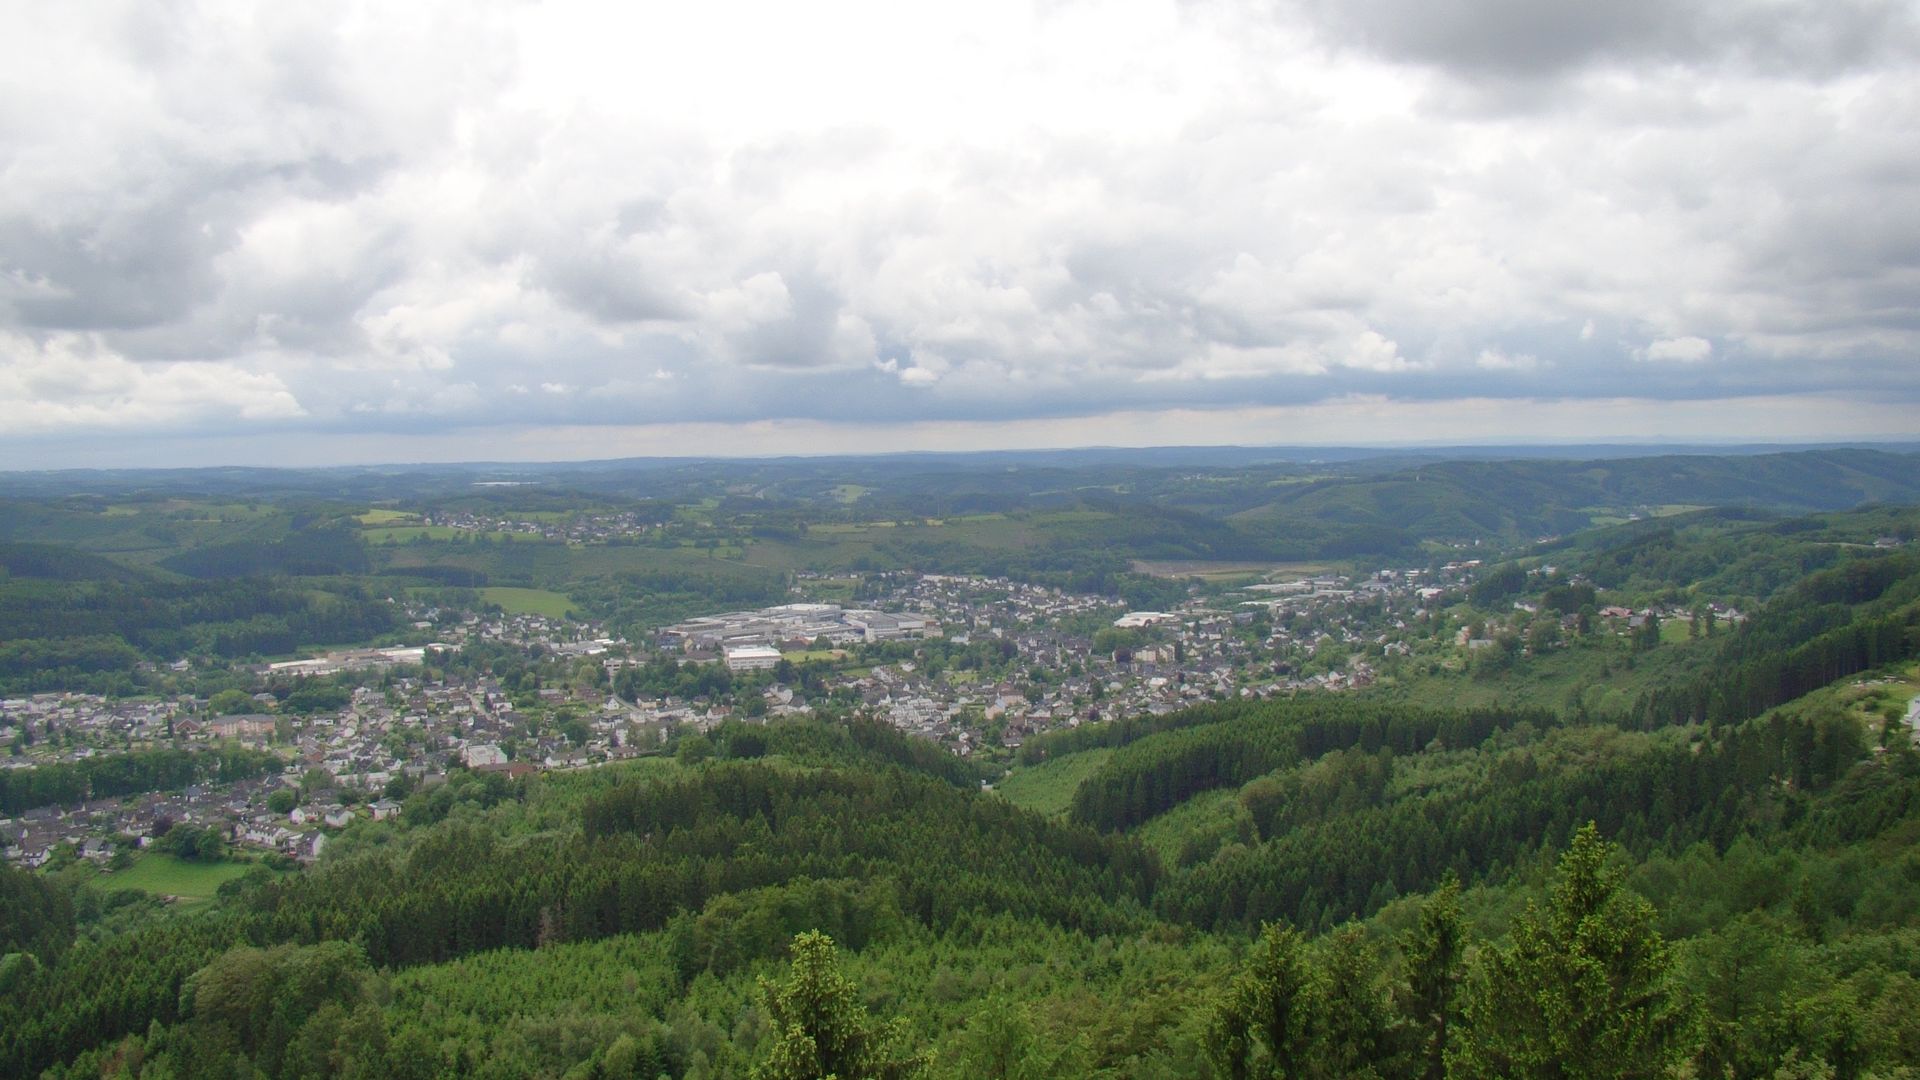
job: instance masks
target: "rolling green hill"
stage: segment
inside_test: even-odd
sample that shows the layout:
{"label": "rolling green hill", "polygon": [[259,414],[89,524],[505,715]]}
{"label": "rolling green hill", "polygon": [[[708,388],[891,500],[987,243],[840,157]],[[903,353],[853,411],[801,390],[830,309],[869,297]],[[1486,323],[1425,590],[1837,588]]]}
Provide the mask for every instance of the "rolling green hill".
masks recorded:
{"label": "rolling green hill", "polygon": [[[1204,1075],[1222,1051],[1218,1023],[1244,971],[1297,954],[1310,971],[1293,1006],[1328,1019],[1358,1006],[1358,1029],[1312,1034],[1314,1052],[1415,1076],[1423,1029],[1409,1003],[1423,920],[1450,918],[1475,945],[1462,969],[1471,975],[1517,947],[1502,936],[1546,883],[1589,872],[1577,828],[1590,819],[1626,850],[1595,884],[1646,906],[1639,930],[1677,943],[1644,975],[1660,1001],[1688,1020],[1659,1051],[1673,1061],[1843,1060],[1850,1076],[1915,1064],[1909,1012],[1920,906],[1908,883],[1920,834],[1920,757],[1888,731],[1879,699],[1844,680],[1745,722],[1636,731],[1564,720],[1324,703],[1216,707],[1113,748],[1066,749],[1038,769],[1055,778],[1082,772],[1072,816],[1088,821],[1143,797],[1148,827],[1204,800],[1171,864],[1131,837],[1026,812],[886,729],[791,725],[718,732],[719,759],[706,765],[586,773],[515,782],[466,775],[412,798],[398,824],[360,826],[319,866],[290,880],[246,880],[201,916],[161,915],[125,934],[42,946],[39,962],[14,961],[0,1001],[0,1062],[11,1074],[69,1060],[51,1076],[93,1075],[110,1059],[196,1074],[242,1055],[269,1075],[341,1071],[373,1050],[395,1075],[465,1069],[553,1075],[638,1062],[669,1075],[742,1075],[772,1047],[756,977],[780,973],[793,934],[825,929],[868,1009],[900,1019],[899,1037],[931,1053],[932,1075],[977,1075],[994,1060],[1073,1075]],[[1494,1053],[1503,1043],[1483,1011],[1492,986],[1469,977],[1459,990],[1455,1050]],[[1723,962],[1740,955],[1773,971],[1752,1013],[1728,1010]],[[1247,951],[1248,935],[1269,919],[1307,932]],[[233,1008],[266,991],[267,1011]]]}
{"label": "rolling green hill", "polygon": [[1920,470],[1913,455],[1856,450],[1836,450],[1729,458],[1704,456],[1661,457],[1600,461],[1441,461],[1379,476],[1336,477],[1275,488],[1272,500],[1236,511],[1231,520],[1247,529],[1342,525],[1397,531],[1415,538],[1522,540],[1572,532],[1617,516],[1658,513],[1680,506],[1758,507],[1786,511],[1838,510],[1873,502],[1911,503],[1920,498]]}

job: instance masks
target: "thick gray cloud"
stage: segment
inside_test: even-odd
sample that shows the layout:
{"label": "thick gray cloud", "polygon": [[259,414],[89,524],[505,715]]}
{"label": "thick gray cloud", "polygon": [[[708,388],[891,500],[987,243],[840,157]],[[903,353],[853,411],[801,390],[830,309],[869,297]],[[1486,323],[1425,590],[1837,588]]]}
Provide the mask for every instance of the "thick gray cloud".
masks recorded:
{"label": "thick gray cloud", "polygon": [[[1327,416],[1383,416],[1395,409],[1459,416],[1459,435],[1497,436],[1472,401],[1589,403],[1602,436],[1636,402],[1772,401],[1826,434],[1906,434],[1869,407],[1920,399],[1920,107],[1911,5],[1288,1],[1276,7],[1001,3],[934,13],[878,3],[824,12],[744,2],[668,11],[584,4],[373,5],[247,12],[214,6],[41,6],[0,45],[0,464],[39,464],[93,437],[178,439],[207,429],[336,440],[760,420],[1080,432],[1075,417],[1323,407]],[[1407,414],[1351,438],[1395,438]]]}
{"label": "thick gray cloud", "polygon": [[1393,59],[1417,61],[1473,78],[1538,78],[1601,65],[1641,68],[1654,66],[1729,67],[1772,74],[1826,78],[1885,64],[1911,62],[1920,47],[1920,12],[1902,0],[1612,0],[1606,3],[1562,0],[1299,0],[1285,9],[1289,17],[1310,19],[1337,42],[1361,46]]}

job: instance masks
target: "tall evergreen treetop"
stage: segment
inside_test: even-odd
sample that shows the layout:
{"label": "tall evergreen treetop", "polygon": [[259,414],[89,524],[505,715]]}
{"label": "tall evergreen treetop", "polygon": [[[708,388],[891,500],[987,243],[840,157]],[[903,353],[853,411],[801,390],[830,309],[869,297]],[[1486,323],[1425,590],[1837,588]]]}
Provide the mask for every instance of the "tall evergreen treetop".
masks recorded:
{"label": "tall evergreen treetop", "polygon": [[1621,887],[1621,873],[1606,864],[1611,849],[1591,822],[1579,830],[1558,866],[1558,877],[1543,911],[1531,903],[1512,930],[1510,945],[1484,953],[1464,1007],[1468,1026],[1448,1055],[1449,1076],[1553,1080],[1592,1080],[1665,1076],[1687,1049],[1688,1016],[1670,987],[1672,959],[1654,924],[1653,907]]}
{"label": "tall evergreen treetop", "polygon": [[1300,935],[1290,926],[1269,923],[1254,946],[1244,971],[1235,979],[1215,1008],[1208,1025],[1207,1048],[1218,1074],[1231,1080],[1275,1080],[1303,1075],[1319,1024],[1320,993]]}
{"label": "tall evergreen treetop", "polygon": [[1464,964],[1465,939],[1460,908],[1458,879],[1450,871],[1440,887],[1421,908],[1418,926],[1408,932],[1401,945],[1407,973],[1402,1011],[1416,1035],[1422,1080],[1440,1080],[1445,1074],[1445,1057],[1451,1032],[1458,1017],[1459,984]]}
{"label": "tall evergreen treetop", "polygon": [[771,1053],[753,1070],[754,1080],[900,1080],[920,1074],[926,1058],[906,1052],[903,1022],[881,1022],[869,1016],[853,983],[840,970],[832,938],[815,930],[794,937],[790,977],[780,986],[762,979],[761,986],[774,1031]]}

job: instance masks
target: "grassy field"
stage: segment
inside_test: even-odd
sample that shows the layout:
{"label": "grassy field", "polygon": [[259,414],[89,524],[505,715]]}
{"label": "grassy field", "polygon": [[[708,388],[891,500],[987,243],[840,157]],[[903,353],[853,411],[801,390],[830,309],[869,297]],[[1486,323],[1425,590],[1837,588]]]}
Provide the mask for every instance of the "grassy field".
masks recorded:
{"label": "grassy field", "polygon": [[1858,680],[1834,692],[1840,703],[1859,719],[1871,738],[1877,738],[1882,725],[1889,729],[1890,738],[1906,735],[1905,717],[1911,702],[1920,695],[1920,664],[1911,664],[1882,674],[1875,678]]}
{"label": "grassy field", "polygon": [[[1592,527],[1604,527],[1624,524],[1638,518],[1642,510],[1606,506],[1578,507],[1578,512],[1587,514]],[[1704,505],[1694,504],[1663,504],[1645,509],[1643,513],[1655,518],[1676,516],[1709,508]]]}
{"label": "grassy field", "polygon": [[386,526],[418,520],[417,514],[381,508],[372,508],[354,518],[364,526]]}
{"label": "grassy field", "polygon": [[810,600],[848,604],[852,603],[859,581],[853,578],[832,578],[830,579],[816,579],[804,583],[805,595]]}
{"label": "grassy field", "polygon": [[567,618],[574,604],[567,595],[549,590],[508,587],[488,587],[480,590],[483,602],[498,605],[506,613],[538,615],[553,619]]}
{"label": "grassy field", "polygon": [[1333,572],[1340,568],[1335,564],[1324,562],[1272,562],[1161,560],[1134,560],[1130,566],[1135,572],[1165,578],[1199,578],[1208,582],[1241,578],[1252,579],[1283,577],[1298,578]]}
{"label": "grassy field", "polygon": [[1019,806],[1055,817],[1064,817],[1071,806],[1073,795],[1082,781],[1100,767],[1114,751],[1107,748],[1096,748],[1030,767],[1017,769],[998,784],[995,789],[1002,797]]}
{"label": "grassy field", "polygon": [[446,541],[484,536],[490,541],[532,543],[545,542],[544,538],[527,533],[512,533],[504,531],[481,532],[447,526],[403,525],[362,527],[361,534],[367,543],[375,545],[393,545],[405,543],[423,537],[432,541]]}
{"label": "grassy field", "polygon": [[836,661],[844,659],[849,655],[845,649],[814,649],[812,650],[800,650],[784,651],[781,656],[797,664],[813,660]]}
{"label": "grassy field", "polygon": [[93,887],[103,890],[137,889],[158,896],[174,896],[184,903],[198,903],[213,899],[220,885],[245,875],[256,863],[227,861],[211,863],[190,862],[167,854],[147,853],[136,856],[134,865],[124,870],[102,874],[92,879]]}
{"label": "grassy field", "polygon": [[877,529],[890,529],[898,527],[898,523],[891,520],[850,523],[815,523],[807,526],[808,535],[838,536],[862,534]]}
{"label": "grassy field", "polygon": [[363,528],[362,535],[369,544],[397,544],[424,537],[430,540],[450,540],[467,534],[467,531],[447,526],[430,526],[419,525],[407,527],[381,526]]}
{"label": "grassy field", "polygon": [[1916,697],[1920,697],[1920,663],[1909,665],[1892,685],[1892,696],[1904,707]]}

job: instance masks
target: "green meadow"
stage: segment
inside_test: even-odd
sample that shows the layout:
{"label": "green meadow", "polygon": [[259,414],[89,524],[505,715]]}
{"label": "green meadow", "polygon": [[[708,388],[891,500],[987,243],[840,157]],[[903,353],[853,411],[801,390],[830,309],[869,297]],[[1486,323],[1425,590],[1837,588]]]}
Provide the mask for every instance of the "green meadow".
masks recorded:
{"label": "green meadow", "polygon": [[127,869],[104,873],[93,879],[94,888],[105,890],[135,889],[159,896],[173,896],[185,903],[201,903],[212,899],[221,885],[244,875],[256,865],[252,862],[226,861],[208,863],[184,860],[172,855],[156,853],[144,853],[136,857],[133,865]]}
{"label": "green meadow", "polygon": [[537,615],[553,619],[568,618],[574,606],[572,600],[566,594],[544,589],[509,587],[488,587],[480,590],[483,602],[496,605],[509,614],[522,614]]}

